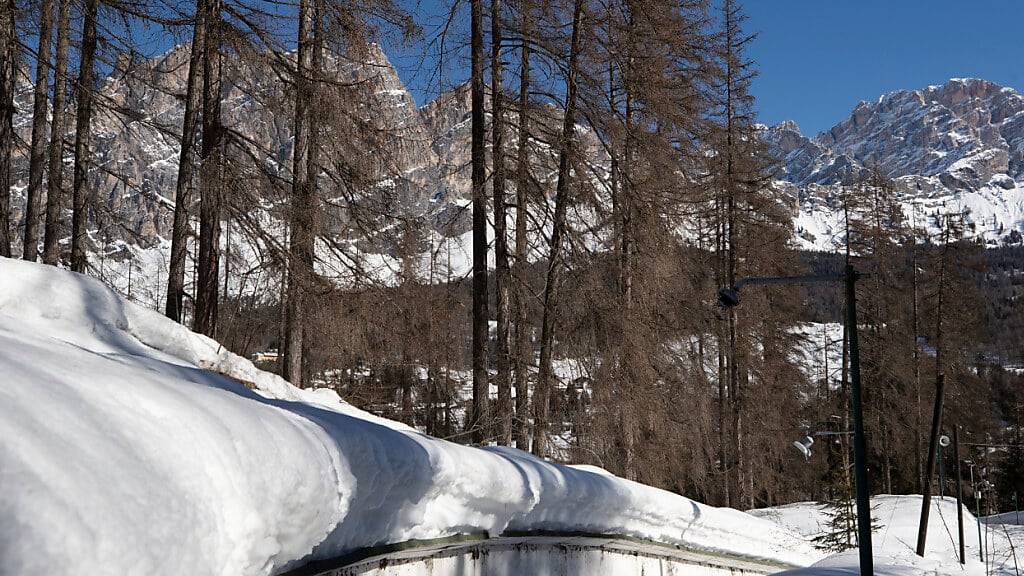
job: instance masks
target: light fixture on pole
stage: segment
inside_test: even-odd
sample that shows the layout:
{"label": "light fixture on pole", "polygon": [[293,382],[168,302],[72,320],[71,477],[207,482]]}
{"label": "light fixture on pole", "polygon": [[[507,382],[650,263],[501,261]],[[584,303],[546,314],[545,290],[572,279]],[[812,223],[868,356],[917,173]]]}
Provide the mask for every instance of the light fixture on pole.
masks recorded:
{"label": "light fixture on pole", "polygon": [[845,284],[846,308],[847,313],[846,322],[849,336],[851,391],[851,408],[854,424],[854,460],[856,491],[860,572],[861,576],[874,576],[873,565],[868,475],[866,460],[867,450],[864,430],[856,304],[856,281],[867,276],[856,271],[851,264],[847,264],[843,274],[778,277],[763,277],[743,278],[733,285],[721,288],[718,292],[718,304],[725,309],[740,305],[740,290],[747,285],[787,285],[832,282],[841,282]]}
{"label": "light fixture on pole", "polygon": [[793,441],[792,445],[803,455],[807,462],[812,455],[811,447],[814,445],[816,437],[841,436],[852,434],[852,431],[808,431],[803,439],[799,440]]}
{"label": "light fixture on pole", "polygon": [[939,449],[938,457],[939,479],[939,493],[940,499],[944,498],[945,479],[944,460],[944,449],[949,446],[951,442],[949,436],[944,434],[940,436],[938,443]]}
{"label": "light fixture on pole", "polygon": [[803,440],[795,441],[794,440],[793,445],[804,457],[805,461],[809,461],[812,453],[811,451],[811,447],[814,443],[814,437],[808,434]]}

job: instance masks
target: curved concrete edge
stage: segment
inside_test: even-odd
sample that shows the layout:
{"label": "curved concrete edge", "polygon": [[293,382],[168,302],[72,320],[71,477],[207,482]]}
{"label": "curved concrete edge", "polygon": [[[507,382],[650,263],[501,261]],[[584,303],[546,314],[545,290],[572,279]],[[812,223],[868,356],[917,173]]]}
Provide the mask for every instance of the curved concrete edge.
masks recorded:
{"label": "curved concrete edge", "polygon": [[332,559],[311,561],[280,576],[332,576],[343,571],[356,573],[359,569],[387,565],[392,566],[417,562],[436,557],[466,555],[478,556],[485,551],[525,547],[532,549],[543,547],[558,549],[589,550],[598,549],[626,555],[640,556],[752,574],[767,574],[799,567],[794,565],[751,557],[696,549],[623,535],[577,532],[532,531],[528,532],[507,532],[497,537],[489,537],[485,534],[460,534],[436,539],[414,540],[366,548]]}

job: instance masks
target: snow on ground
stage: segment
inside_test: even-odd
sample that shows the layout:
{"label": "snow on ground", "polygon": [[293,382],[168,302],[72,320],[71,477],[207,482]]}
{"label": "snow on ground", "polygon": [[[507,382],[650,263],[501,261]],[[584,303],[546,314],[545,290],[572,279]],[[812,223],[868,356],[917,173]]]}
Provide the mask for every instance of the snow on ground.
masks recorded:
{"label": "snow on ground", "polygon": [[150,310],[121,299],[96,280],[42,265],[0,258],[0,519],[0,574],[138,574],[243,575],[277,573],[303,559],[326,558],[371,545],[465,533],[499,534],[506,530],[565,530],[621,534],[803,566],[820,557],[803,538],[778,525],[734,510],[713,508],[589,468],[552,465],[510,448],[475,449],[430,438],[407,427],[357,410],[327,391],[302,391]]}
{"label": "snow on ground", "polygon": [[982,517],[982,522],[989,524],[1002,524],[1024,526],[1024,512],[1020,511],[1013,511],[1005,513]]}
{"label": "snow on ground", "polygon": [[[979,530],[975,517],[964,507],[965,542],[967,561],[965,567],[959,564],[957,553],[957,518],[955,501],[951,498],[933,498],[929,521],[926,555],[923,559],[915,554],[921,503],[920,495],[880,495],[872,498],[872,516],[878,528],[872,535],[876,574],[882,576],[943,576],[948,575],[977,576],[1019,575],[1015,562],[1024,561],[1024,557],[1014,557],[1024,551],[1024,527],[992,523],[982,525],[980,544],[983,549],[987,545],[988,566],[979,559]],[[752,515],[775,521],[810,539],[829,529],[825,507],[818,503],[807,502],[751,511]],[[810,567],[784,572],[788,576],[845,576],[859,574],[858,550],[854,549],[824,559]]]}

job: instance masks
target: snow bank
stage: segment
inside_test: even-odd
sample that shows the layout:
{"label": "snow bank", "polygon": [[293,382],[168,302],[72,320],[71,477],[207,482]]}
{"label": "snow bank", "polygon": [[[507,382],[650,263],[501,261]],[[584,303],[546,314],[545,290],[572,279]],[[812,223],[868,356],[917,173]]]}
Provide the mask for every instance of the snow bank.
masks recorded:
{"label": "snow bank", "polygon": [[982,522],[988,524],[996,524],[1017,525],[1024,526],[1024,512],[1014,511],[982,517]]}
{"label": "snow bank", "polygon": [[[979,532],[975,517],[964,507],[965,541],[967,564],[961,567],[958,557],[956,504],[954,499],[933,497],[929,521],[926,554],[923,559],[915,553],[921,506],[921,495],[882,495],[872,498],[872,516],[879,529],[874,532],[872,538],[876,574],[882,576],[943,576],[948,575],[969,576],[1016,576],[1015,562],[1024,558],[1014,558],[1014,552],[1024,549],[1024,526],[983,525],[981,544],[988,549],[989,568],[979,560]],[[796,532],[813,537],[829,529],[825,506],[809,502],[751,511],[753,515],[774,520]],[[854,549],[828,557],[810,567],[784,572],[788,576],[847,576],[859,574],[858,550]]]}
{"label": "snow bank", "polygon": [[295,565],[301,559],[326,558],[376,544],[468,533],[542,529],[616,533],[801,566],[821,557],[801,537],[776,524],[734,510],[713,508],[589,468],[552,465],[513,449],[474,449],[427,437],[403,425],[366,414],[324,391],[303,391],[157,314],[122,300],[93,279],[41,265],[0,258],[0,519],[0,574],[180,574],[201,575],[270,574]]}

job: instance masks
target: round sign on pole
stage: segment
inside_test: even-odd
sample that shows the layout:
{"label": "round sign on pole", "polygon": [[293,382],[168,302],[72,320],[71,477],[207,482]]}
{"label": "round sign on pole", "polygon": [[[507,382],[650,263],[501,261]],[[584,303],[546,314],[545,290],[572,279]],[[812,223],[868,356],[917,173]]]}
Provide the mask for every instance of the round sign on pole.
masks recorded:
{"label": "round sign on pole", "polygon": [[950,438],[946,435],[941,435],[939,439],[939,445],[943,447],[947,447],[951,444]]}

